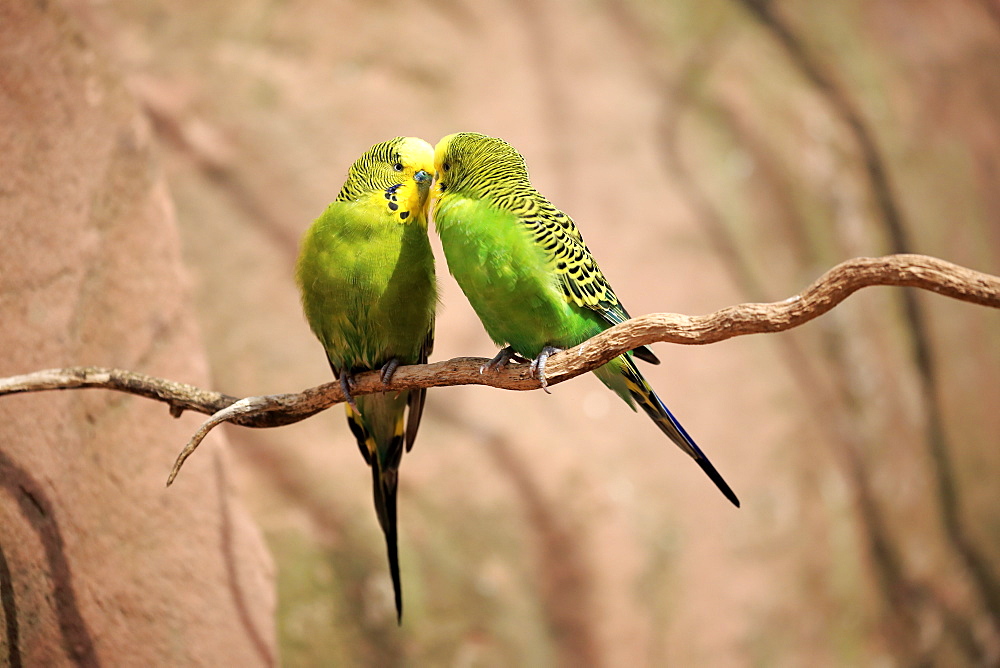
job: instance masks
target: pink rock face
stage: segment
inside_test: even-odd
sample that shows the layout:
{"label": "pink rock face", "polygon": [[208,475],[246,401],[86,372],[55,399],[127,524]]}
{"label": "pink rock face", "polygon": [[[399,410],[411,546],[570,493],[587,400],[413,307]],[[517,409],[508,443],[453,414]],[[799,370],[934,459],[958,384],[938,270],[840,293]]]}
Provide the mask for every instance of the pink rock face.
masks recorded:
{"label": "pink rock face", "polygon": [[[232,492],[220,433],[170,488],[163,487],[172,460],[200,421],[192,415],[173,420],[165,406],[144,399],[100,390],[32,394],[0,398],[0,665],[269,665],[277,662],[273,622],[275,602],[272,562],[257,530]],[[209,385],[204,353],[191,308],[171,202],[154,156],[149,127],[118,78],[59,7],[40,3],[10,3],[0,10],[0,209],[0,376],[46,368],[84,364],[123,367],[201,385]]]}

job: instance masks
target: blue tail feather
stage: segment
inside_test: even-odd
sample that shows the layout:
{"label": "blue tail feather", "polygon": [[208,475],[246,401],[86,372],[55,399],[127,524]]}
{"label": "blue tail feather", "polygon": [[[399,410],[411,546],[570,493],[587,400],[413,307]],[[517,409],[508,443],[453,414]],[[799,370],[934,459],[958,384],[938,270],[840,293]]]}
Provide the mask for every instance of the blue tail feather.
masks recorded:
{"label": "blue tail feather", "polygon": [[650,386],[631,359],[623,356],[618,359],[623,361],[621,372],[625,379],[629,394],[643,409],[657,425],[672,441],[693,458],[718,488],[735,506],[739,507],[740,503],[738,498],[693,439]]}

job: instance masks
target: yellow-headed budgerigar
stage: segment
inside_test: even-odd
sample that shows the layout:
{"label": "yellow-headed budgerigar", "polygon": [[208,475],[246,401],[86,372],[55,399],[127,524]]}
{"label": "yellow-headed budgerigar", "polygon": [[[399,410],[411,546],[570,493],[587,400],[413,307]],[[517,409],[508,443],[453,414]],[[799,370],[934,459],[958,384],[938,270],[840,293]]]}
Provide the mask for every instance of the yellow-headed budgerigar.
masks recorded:
{"label": "yellow-headed budgerigar", "polygon": [[[450,271],[455,277],[493,341],[505,348],[486,366],[496,370],[516,357],[532,359],[531,371],[545,384],[544,370],[546,358],[557,350],[572,347],[629,317],[590,252],[572,219],[554,206],[531,186],[523,157],[505,141],[476,133],[457,133],[444,137],[435,148],[436,183],[431,208]],[[631,356],[653,363],[659,363],[652,351],[644,347],[618,357],[594,372],[602,382],[634,408],[636,401],[674,443],[693,458],[732,504],[740,505],[736,496],[698,446],[647,383]]]}
{"label": "yellow-headed budgerigar", "polygon": [[412,447],[420,422],[426,391],[416,390],[350,397],[351,374],[381,368],[382,380],[387,382],[399,364],[425,363],[432,349],[436,290],[433,257],[427,234],[426,202],[433,172],[433,148],[420,138],[400,137],[374,145],[350,167],[347,179],[335,201],[316,219],[303,238],[296,274],[304,311],[311,329],[323,345],[330,365],[348,398],[346,407],[349,426],[371,471],[375,508],[386,542],[398,621],[403,613],[398,559],[396,505],[398,469],[404,450]]}

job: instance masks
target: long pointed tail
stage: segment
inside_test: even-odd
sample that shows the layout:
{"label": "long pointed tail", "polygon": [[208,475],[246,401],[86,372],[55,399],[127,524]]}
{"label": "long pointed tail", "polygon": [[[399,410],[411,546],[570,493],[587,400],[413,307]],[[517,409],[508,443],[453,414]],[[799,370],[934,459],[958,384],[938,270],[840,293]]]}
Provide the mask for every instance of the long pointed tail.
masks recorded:
{"label": "long pointed tail", "polygon": [[735,506],[739,507],[740,503],[736,495],[683,427],[653,390],[630,358],[624,356],[617,359],[624,361],[620,371],[625,380],[629,393],[663,432],[686,453],[693,458],[718,488]]}
{"label": "long pointed tail", "polygon": [[390,574],[392,580],[397,618],[397,623],[401,623],[402,611],[402,598],[397,535],[397,498],[398,470],[404,449],[404,418],[402,409],[392,416],[392,432],[384,433],[380,437],[387,441],[386,447],[379,448],[373,435],[366,425],[366,421],[348,405],[346,409],[349,425],[358,442],[361,452],[372,471],[373,498],[378,520],[385,537]]}
{"label": "long pointed tail", "polygon": [[398,470],[394,468],[383,469],[376,455],[371,468],[372,472],[373,494],[377,516],[385,537],[390,572],[394,593],[394,598],[397,615],[397,623],[401,623],[402,611],[402,599],[401,584],[398,555],[397,524],[396,510]]}

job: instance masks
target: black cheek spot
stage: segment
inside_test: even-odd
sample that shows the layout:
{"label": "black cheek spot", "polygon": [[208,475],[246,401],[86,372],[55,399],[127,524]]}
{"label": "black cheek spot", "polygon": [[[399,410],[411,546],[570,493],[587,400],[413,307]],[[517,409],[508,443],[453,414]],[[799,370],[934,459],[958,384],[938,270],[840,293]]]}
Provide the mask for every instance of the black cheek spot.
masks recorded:
{"label": "black cheek spot", "polygon": [[398,205],[395,201],[390,201],[388,205],[388,206],[391,211],[395,211],[398,209]]}
{"label": "black cheek spot", "polygon": [[409,217],[410,213],[409,211],[401,211],[399,215],[401,220],[405,220]]}

